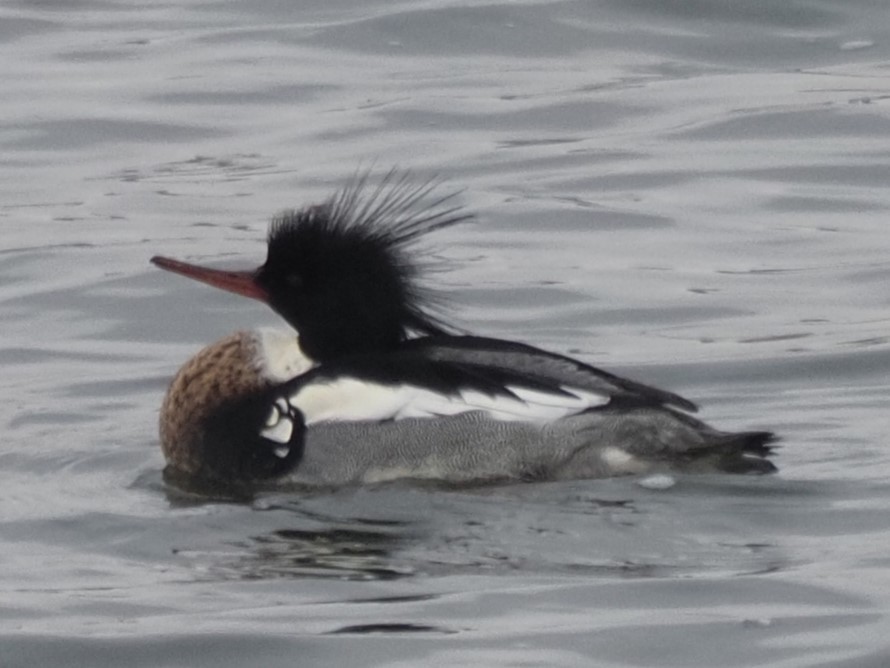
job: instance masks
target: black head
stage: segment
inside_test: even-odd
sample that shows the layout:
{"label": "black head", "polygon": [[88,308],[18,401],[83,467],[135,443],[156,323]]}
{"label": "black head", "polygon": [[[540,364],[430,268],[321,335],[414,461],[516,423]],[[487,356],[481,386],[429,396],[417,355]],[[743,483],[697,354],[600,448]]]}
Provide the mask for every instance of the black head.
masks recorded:
{"label": "black head", "polygon": [[352,354],[392,349],[411,332],[431,334],[442,332],[444,325],[429,312],[430,299],[417,284],[419,265],[408,255],[413,243],[425,234],[471,218],[453,203],[454,194],[434,196],[435,183],[412,185],[408,176],[391,172],[374,188],[368,186],[366,177],[358,178],[326,203],[283,213],[274,219],[269,232],[267,261],[255,273],[255,280],[271,307],[299,331],[302,349],[313,359],[324,361]]}
{"label": "black head", "polygon": [[432,334],[444,332],[446,326],[430,312],[432,299],[417,284],[421,266],[409,255],[415,242],[428,233],[472,218],[453,202],[456,193],[437,195],[433,180],[414,186],[410,175],[391,171],[375,186],[368,185],[368,175],[357,177],[325,203],[279,214],[273,221],[269,232],[267,261],[255,271],[222,271],[156,255],[151,262],[164,269],[268,304],[299,332],[302,350],[316,361],[328,361],[346,355],[390,350],[411,333]]}

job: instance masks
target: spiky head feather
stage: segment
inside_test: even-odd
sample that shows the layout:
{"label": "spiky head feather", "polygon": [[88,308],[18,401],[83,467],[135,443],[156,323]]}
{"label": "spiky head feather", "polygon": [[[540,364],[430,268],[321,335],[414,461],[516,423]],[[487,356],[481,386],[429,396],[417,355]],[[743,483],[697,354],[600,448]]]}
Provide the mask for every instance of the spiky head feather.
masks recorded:
{"label": "spiky head feather", "polygon": [[436,182],[430,180],[416,186],[409,175],[391,171],[374,187],[369,186],[367,175],[358,177],[323,204],[284,212],[274,218],[269,232],[267,261],[257,272],[256,281],[268,292],[270,305],[300,332],[302,348],[314,359],[322,361],[345,355],[392,349],[412,333],[437,334],[448,328],[431,312],[433,305],[429,292],[418,285],[421,266],[411,254],[417,241],[426,234],[472,218],[454,202],[455,194],[435,195]]}

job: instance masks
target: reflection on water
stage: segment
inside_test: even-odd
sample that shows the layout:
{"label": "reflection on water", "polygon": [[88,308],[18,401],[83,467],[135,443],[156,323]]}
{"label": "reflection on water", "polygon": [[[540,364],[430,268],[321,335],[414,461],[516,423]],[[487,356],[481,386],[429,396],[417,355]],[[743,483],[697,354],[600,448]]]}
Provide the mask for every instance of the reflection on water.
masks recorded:
{"label": "reflection on water", "polygon": [[363,580],[389,580],[414,575],[411,566],[399,567],[393,557],[404,538],[395,531],[375,531],[339,526],[335,528],[324,528],[313,531],[305,529],[281,529],[266,535],[252,537],[249,541],[230,546],[245,551],[228,564],[215,563],[211,569],[212,576],[231,576],[249,579],[282,578],[329,578]]}
{"label": "reflection on water", "polygon": [[[220,506],[207,498],[173,496],[174,506],[211,516],[226,507],[226,526],[215,530],[216,539],[183,537],[173,551],[189,563],[202,565],[195,573],[199,580],[259,580],[332,578],[342,581],[389,581],[394,579],[540,573],[598,579],[712,578],[718,573],[747,576],[785,571],[795,563],[778,537],[759,528],[760,523],[793,522],[794,507],[808,505],[815,491],[792,485],[779,492],[760,480],[723,486],[720,475],[712,479],[679,478],[680,490],[647,491],[632,480],[580,482],[573,486],[561,484],[526,484],[461,491],[391,484],[296,496],[275,492]],[[707,499],[707,511],[700,506]]]}
{"label": "reflection on water", "polygon": [[353,634],[360,635],[377,633],[390,635],[392,634],[415,633],[442,633],[446,634],[457,633],[459,631],[433,627],[435,626],[403,623],[382,623],[378,624],[367,624],[346,626],[329,632],[331,634]]}

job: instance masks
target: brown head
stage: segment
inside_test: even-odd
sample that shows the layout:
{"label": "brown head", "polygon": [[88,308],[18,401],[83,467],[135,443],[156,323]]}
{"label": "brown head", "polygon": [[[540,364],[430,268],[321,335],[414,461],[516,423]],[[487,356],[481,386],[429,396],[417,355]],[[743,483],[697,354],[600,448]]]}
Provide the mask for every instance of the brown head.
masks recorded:
{"label": "brown head", "polygon": [[169,468],[184,476],[228,482],[248,482],[274,477],[285,472],[299,460],[299,453],[286,451],[286,444],[266,442],[256,443],[269,410],[267,395],[276,384],[264,368],[262,335],[251,332],[237,332],[201,350],[179,370],[168,389],[161,407],[159,426],[161,446]]}

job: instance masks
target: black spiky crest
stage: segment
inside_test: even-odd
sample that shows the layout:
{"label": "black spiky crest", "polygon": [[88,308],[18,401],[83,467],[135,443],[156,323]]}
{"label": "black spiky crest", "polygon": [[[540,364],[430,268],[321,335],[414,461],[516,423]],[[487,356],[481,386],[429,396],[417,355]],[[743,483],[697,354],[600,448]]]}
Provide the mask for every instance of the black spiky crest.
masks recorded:
{"label": "black spiky crest", "polygon": [[368,173],[357,177],[325,203],[282,213],[274,218],[269,232],[267,261],[257,272],[256,281],[268,292],[270,305],[300,333],[302,349],[315,360],[325,361],[352,354],[391,350],[412,333],[431,334],[443,332],[448,327],[428,311],[433,304],[429,293],[417,285],[421,267],[409,254],[417,240],[429,233],[471,219],[454,201],[456,193],[441,195],[433,193],[439,182],[431,179],[416,186],[409,174],[392,171],[371,188]]}

